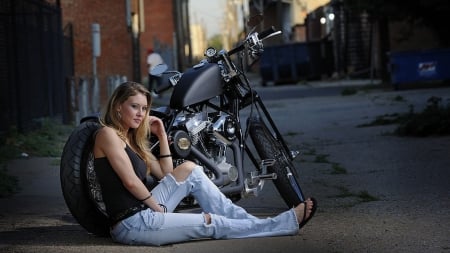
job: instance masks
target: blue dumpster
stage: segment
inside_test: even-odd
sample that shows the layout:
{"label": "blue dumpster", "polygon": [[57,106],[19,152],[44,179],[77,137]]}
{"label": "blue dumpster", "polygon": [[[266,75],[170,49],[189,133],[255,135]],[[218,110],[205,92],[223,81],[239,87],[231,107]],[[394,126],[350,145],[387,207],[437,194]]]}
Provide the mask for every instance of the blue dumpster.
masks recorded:
{"label": "blue dumpster", "polygon": [[267,81],[272,81],[276,84],[287,83],[293,84],[300,80],[305,80],[320,79],[323,74],[330,75],[333,68],[332,44],[327,41],[318,41],[316,42],[311,42],[291,43],[273,46],[265,47],[262,55],[260,59],[260,73],[262,80],[264,86]]}
{"label": "blue dumpster", "polygon": [[419,82],[422,81],[445,80],[450,79],[450,48],[440,49],[424,50],[412,51],[390,52],[390,63],[391,81],[397,88],[399,84]]}
{"label": "blue dumpster", "polygon": [[268,81],[273,81],[276,83],[285,83],[290,82],[292,83],[298,81],[298,74],[296,68],[296,62],[295,55],[297,54],[304,55],[300,59],[306,63],[307,59],[306,45],[298,43],[299,44],[288,44],[266,47],[265,48],[260,60],[260,72],[263,83],[263,85]]}

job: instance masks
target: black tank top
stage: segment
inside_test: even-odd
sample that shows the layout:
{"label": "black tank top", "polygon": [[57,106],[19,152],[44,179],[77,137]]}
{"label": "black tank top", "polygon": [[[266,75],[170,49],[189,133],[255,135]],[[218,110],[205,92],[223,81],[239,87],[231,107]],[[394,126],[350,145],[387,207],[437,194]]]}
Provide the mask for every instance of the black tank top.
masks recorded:
{"label": "black tank top", "polygon": [[[141,205],[142,203],[137,199],[124,187],[122,182],[114,170],[106,157],[94,158],[94,169],[101,187],[103,200],[105,205],[107,214],[111,217],[113,217],[119,213],[129,208]],[[142,160],[127,144],[125,150],[129,157],[136,175],[146,184],[146,165],[144,160]]]}

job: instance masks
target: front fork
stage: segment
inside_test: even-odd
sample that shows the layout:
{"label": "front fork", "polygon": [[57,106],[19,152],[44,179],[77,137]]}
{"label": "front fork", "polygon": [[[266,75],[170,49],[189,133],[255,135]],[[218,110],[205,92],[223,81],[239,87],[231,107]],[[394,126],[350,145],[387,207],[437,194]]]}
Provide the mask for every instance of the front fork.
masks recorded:
{"label": "front fork", "polygon": [[[264,180],[268,179],[273,180],[277,179],[277,175],[275,173],[267,175],[267,171],[266,167],[271,166],[275,163],[274,159],[262,160],[260,167],[260,170],[252,172],[249,179],[245,181],[245,193],[249,193],[255,195],[260,191],[261,191],[264,184]],[[276,140],[281,146],[285,153],[291,161],[297,157],[300,152],[296,151],[289,150],[286,143],[283,138],[266,108],[261,99],[257,93],[253,93],[253,97],[256,102],[263,112],[266,119],[275,135]],[[289,183],[301,202],[305,201],[303,193],[300,187],[289,166],[285,168],[286,170],[286,175],[282,175],[287,177]],[[253,164],[257,165],[256,159],[253,155],[249,148],[245,145],[246,152],[249,156],[250,160],[252,160]]]}
{"label": "front fork", "polygon": [[256,91],[252,90],[243,100],[241,107],[242,108],[249,106],[250,104],[254,104],[258,106],[261,109],[265,119],[268,123],[271,129],[275,135],[276,140],[280,143],[282,147],[286,152],[289,156],[289,159],[292,160],[300,153],[297,151],[291,151],[288,147],[277,127],[270,114],[259,95]]}

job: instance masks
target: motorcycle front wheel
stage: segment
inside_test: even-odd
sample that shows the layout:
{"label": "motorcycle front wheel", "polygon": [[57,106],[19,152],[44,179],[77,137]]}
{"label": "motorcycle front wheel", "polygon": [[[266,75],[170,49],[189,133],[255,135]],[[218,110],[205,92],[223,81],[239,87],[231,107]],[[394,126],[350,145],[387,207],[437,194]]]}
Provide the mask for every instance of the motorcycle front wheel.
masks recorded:
{"label": "motorcycle front wheel", "polygon": [[249,120],[250,134],[251,138],[257,152],[262,160],[269,159],[275,159],[275,165],[268,167],[268,172],[277,174],[277,178],[273,180],[273,182],[281,196],[289,208],[294,207],[304,201],[304,197],[300,187],[298,173],[293,164],[286,151],[270,132],[266,125],[258,118],[252,118]]}

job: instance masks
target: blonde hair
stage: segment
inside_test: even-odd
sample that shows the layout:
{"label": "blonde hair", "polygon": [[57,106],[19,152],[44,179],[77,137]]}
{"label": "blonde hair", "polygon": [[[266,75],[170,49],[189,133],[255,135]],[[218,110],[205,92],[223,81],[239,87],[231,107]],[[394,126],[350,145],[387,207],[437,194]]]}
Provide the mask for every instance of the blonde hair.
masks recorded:
{"label": "blonde hair", "polygon": [[[145,160],[146,164],[148,165],[152,156],[149,149],[150,145],[149,141],[150,133],[149,123],[148,121],[149,111],[144,116],[142,123],[136,129],[129,129],[127,136],[123,136],[122,132],[124,130],[121,124],[120,116],[117,112],[117,107],[124,103],[130,96],[134,96],[138,94],[142,94],[146,96],[148,110],[150,110],[152,100],[152,96],[146,87],[141,84],[134,82],[124,82],[115,89],[108,101],[105,113],[101,120],[101,124],[115,129],[118,135],[123,139],[128,138],[130,144],[135,151]],[[147,165],[147,172],[149,173],[150,168]]]}

